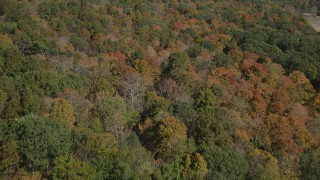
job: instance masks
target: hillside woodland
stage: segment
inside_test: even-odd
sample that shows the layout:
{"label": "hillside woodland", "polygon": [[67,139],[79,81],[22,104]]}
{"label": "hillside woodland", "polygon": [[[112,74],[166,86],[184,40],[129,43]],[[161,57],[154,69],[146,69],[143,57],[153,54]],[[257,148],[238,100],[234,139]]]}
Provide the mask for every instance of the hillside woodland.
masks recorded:
{"label": "hillside woodland", "polygon": [[310,0],[238,0],[136,0],[0,0],[0,179],[222,179],[311,179],[320,179],[320,45],[320,37],[300,14],[316,7],[317,2]]}

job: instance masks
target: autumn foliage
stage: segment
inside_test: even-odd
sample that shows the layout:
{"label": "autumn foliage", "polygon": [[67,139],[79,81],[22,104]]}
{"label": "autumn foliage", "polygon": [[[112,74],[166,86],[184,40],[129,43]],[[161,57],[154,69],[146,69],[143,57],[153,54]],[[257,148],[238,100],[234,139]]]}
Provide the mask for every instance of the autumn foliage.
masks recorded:
{"label": "autumn foliage", "polygon": [[319,151],[320,135],[320,37],[300,14],[312,10],[317,10],[319,4],[312,0],[270,1],[227,0],[221,1],[184,1],[164,0],[160,1],[94,0],[0,0],[0,179],[195,179],[320,179],[320,155]]}

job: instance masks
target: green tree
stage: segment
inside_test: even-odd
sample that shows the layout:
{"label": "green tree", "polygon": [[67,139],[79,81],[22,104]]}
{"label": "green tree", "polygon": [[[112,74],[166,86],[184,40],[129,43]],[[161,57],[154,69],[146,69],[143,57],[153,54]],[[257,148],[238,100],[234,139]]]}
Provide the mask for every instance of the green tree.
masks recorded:
{"label": "green tree", "polygon": [[81,161],[71,154],[67,154],[62,156],[57,157],[54,161],[54,166],[52,175],[53,179],[72,179],[76,180],[87,179],[92,179],[96,178],[96,169],[92,165],[87,162],[83,161]]}
{"label": "green tree", "polygon": [[320,178],[320,165],[319,167],[320,161],[320,149],[316,149],[318,150],[311,150],[302,155],[300,161],[302,172],[302,178],[304,179],[311,180],[315,180]]}
{"label": "green tree", "polygon": [[30,92],[27,91],[23,97],[23,99],[22,101],[24,114],[29,115],[27,114],[32,114],[43,115],[47,110],[47,108],[44,102],[44,99],[38,95],[34,93]]}
{"label": "green tree", "polygon": [[248,171],[248,163],[245,158],[243,154],[238,153],[230,149],[224,149],[217,146],[213,144],[211,144],[204,148],[204,153],[203,154],[208,164],[208,171],[207,178],[210,179],[245,179],[246,176]]}
{"label": "green tree", "polygon": [[188,129],[191,128],[189,129],[193,128],[194,122],[196,120],[197,116],[197,114],[193,107],[191,103],[183,102],[178,102],[174,105],[173,114],[184,122],[188,127]]}
{"label": "green tree", "polygon": [[86,149],[93,153],[94,155],[99,157],[100,158],[107,158],[117,152],[118,148],[118,143],[114,135],[107,133],[103,133],[92,132],[88,133],[86,138],[84,142],[84,147],[85,145]]}
{"label": "green tree", "polygon": [[167,99],[163,97],[157,95],[156,92],[152,91],[153,92],[148,92],[146,95],[146,100],[145,105],[146,111],[149,117],[155,117],[161,112],[165,112],[169,110],[170,105],[170,101]]}
{"label": "green tree", "polygon": [[189,64],[189,57],[184,53],[174,53],[171,55],[170,56],[168,60],[168,63],[163,71],[163,76],[177,77],[175,78],[177,78],[186,74]]}
{"label": "green tree", "polygon": [[7,141],[7,137],[6,136],[8,129],[8,125],[6,121],[2,119],[0,119],[0,144],[2,144]]}
{"label": "green tree", "polygon": [[134,133],[130,133],[127,137],[125,143],[122,143],[120,148],[113,154],[109,156],[105,157],[99,156],[94,160],[94,163],[97,168],[98,179],[150,179],[149,175],[153,172],[154,166],[153,161],[153,157],[152,153],[148,151],[143,147],[141,145],[138,138]]}
{"label": "green tree", "polygon": [[14,119],[9,127],[9,132],[10,136],[13,136],[19,146],[19,150],[24,164],[28,165],[27,167],[31,169],[36,169],[43,170],[49,168],[54,158],[58,156],[69,152],[72,146],[71,137],[71,132],[65,125],[53,120],[44,118],[34,115],[29,115],[24,117]]}
{"label": "green tree", "polygon": [[11,119],[19,116],[21,113],[22,108],[20,103],[21,99],[20,94],[16,92],[12,92],[14,93],[10,93],[9,98],[7,101],[6,105],[3,111],[2,116],[5,119]]}
{"label": "green tree", "polygon": [[217,99],[213,92],[209,89],[207,88],[203,88],[198,94],[194,104],[196,111],[200,114],[205,116],[211,114],[217,106]]}
{"label": "green tree", "polygon": [[0,8],[1,6],[0,13],[0,14],[5,15],[7,19],[13,21],[17,21],[27,16],[27,11],[25,2],[17,1],[4,0],[0,2]]}
{"label": "green tree", "polygon": [[92,85],[92,93],[105,92],[109,92],[110,94],[114,94],[115,90],[115,88],[113,85],[115,78],[112,74],[111,71],[110,63],[107,62],[109,61],[102,61],[102,59],[99,63],[99,66],[93,70]]}
{"label": "green tree", "polygon": [[280,180],[280,170],[278,162],[278,160],[268,152],[262,150],[256,149],[249,155],[250,170],[249,171],[249,179],[254,179],[273,180]]}
{"label": "green tree", "polygon": [[7,93],[1,89],[0,90],[0,114],[1,116],[3,109],[4,111],[5,105],[5,103],[7,99]]}
{"label": "green tree", "polygon": [[4,68],[4,63],[5,65],[4,59],[1,55],[0,57],[0,74],[3,72]]}
{"label": "green tree", "polygon": [[19,147],[16,142],[17,141],[11,141],[4,144],[0,147],[0,178],[1,176],[5,176],[9,177],[13,175],[16,170],[18,169],[20,161],[19,151]]}
{"label": "green tree", "polygon": [[129,120],[129,116],[126,105],[123,99],[118,96],[107,96],[103,98],[103,99],[96,103],[96,105],[94,109],[94,115],[99,118],[103,125],[105,131],[109,132],[115,135],[117,139],[118,140],[124,132],[125,127],[128,125]]}
{"label": "green tree", "polygon": [[193,127],[194,134],[193,134],[197,143],[201,144],[209,140],[209,139],[213,139],[216,134],[213,132],[222,126],[217,126],[217,119],[216,114],[215,112],[218,106],[217,105],[217,99],[213,92],[210,89],[206,88],[200,91],[197,96],[194,103],[194,107],[198,115],[197,119]]}
{"label": "green tree", "polygon": [[174,161],[172,162],[166,163],[161,165],[153,175],[153,179],[159,180],[168,179],[182,179],[183,165],[182,167],[179,161]]}

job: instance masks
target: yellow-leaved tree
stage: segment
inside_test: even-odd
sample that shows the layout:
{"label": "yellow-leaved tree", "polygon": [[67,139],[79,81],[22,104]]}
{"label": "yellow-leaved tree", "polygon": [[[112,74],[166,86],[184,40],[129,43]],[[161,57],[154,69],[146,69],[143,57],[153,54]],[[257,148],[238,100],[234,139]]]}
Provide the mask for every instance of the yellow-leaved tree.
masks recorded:
{"label": "yellow-leaved tree", "polygon": [[73,128],[75,124],[75,111],[72,105],[66,100],[62,98],[57,98],[55,99],[54,99],[51,112],[50,117],[54,119],[65,123],[68,127]]}
{"label": "yellow-leaved tree", "polygon": [[156,152],[156,156],[157,156],[163,159],[170,159],[183,154],[183,152],[185,152],[187,144],[186,142],[187,140],[187,128],[183,122],[172,116],[169,116],[165,118],[161,120],[160,120],[156,126],[155,133],[155,145],[152,149]]}

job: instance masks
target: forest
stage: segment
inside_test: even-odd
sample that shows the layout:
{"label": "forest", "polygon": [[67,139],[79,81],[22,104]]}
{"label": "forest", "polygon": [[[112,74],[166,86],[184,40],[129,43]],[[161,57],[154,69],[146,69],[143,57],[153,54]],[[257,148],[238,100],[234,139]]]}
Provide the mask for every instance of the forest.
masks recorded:
{"label": "forest", "polygon": [[184,179],[233,180],[299,180],[320,180],[320,36],[301,14],[315,9],[320,16],[320,2],[315,0],[0,0],[0,179],[16,180],[71,179],[113,180],[117,179],[174,180]]}

